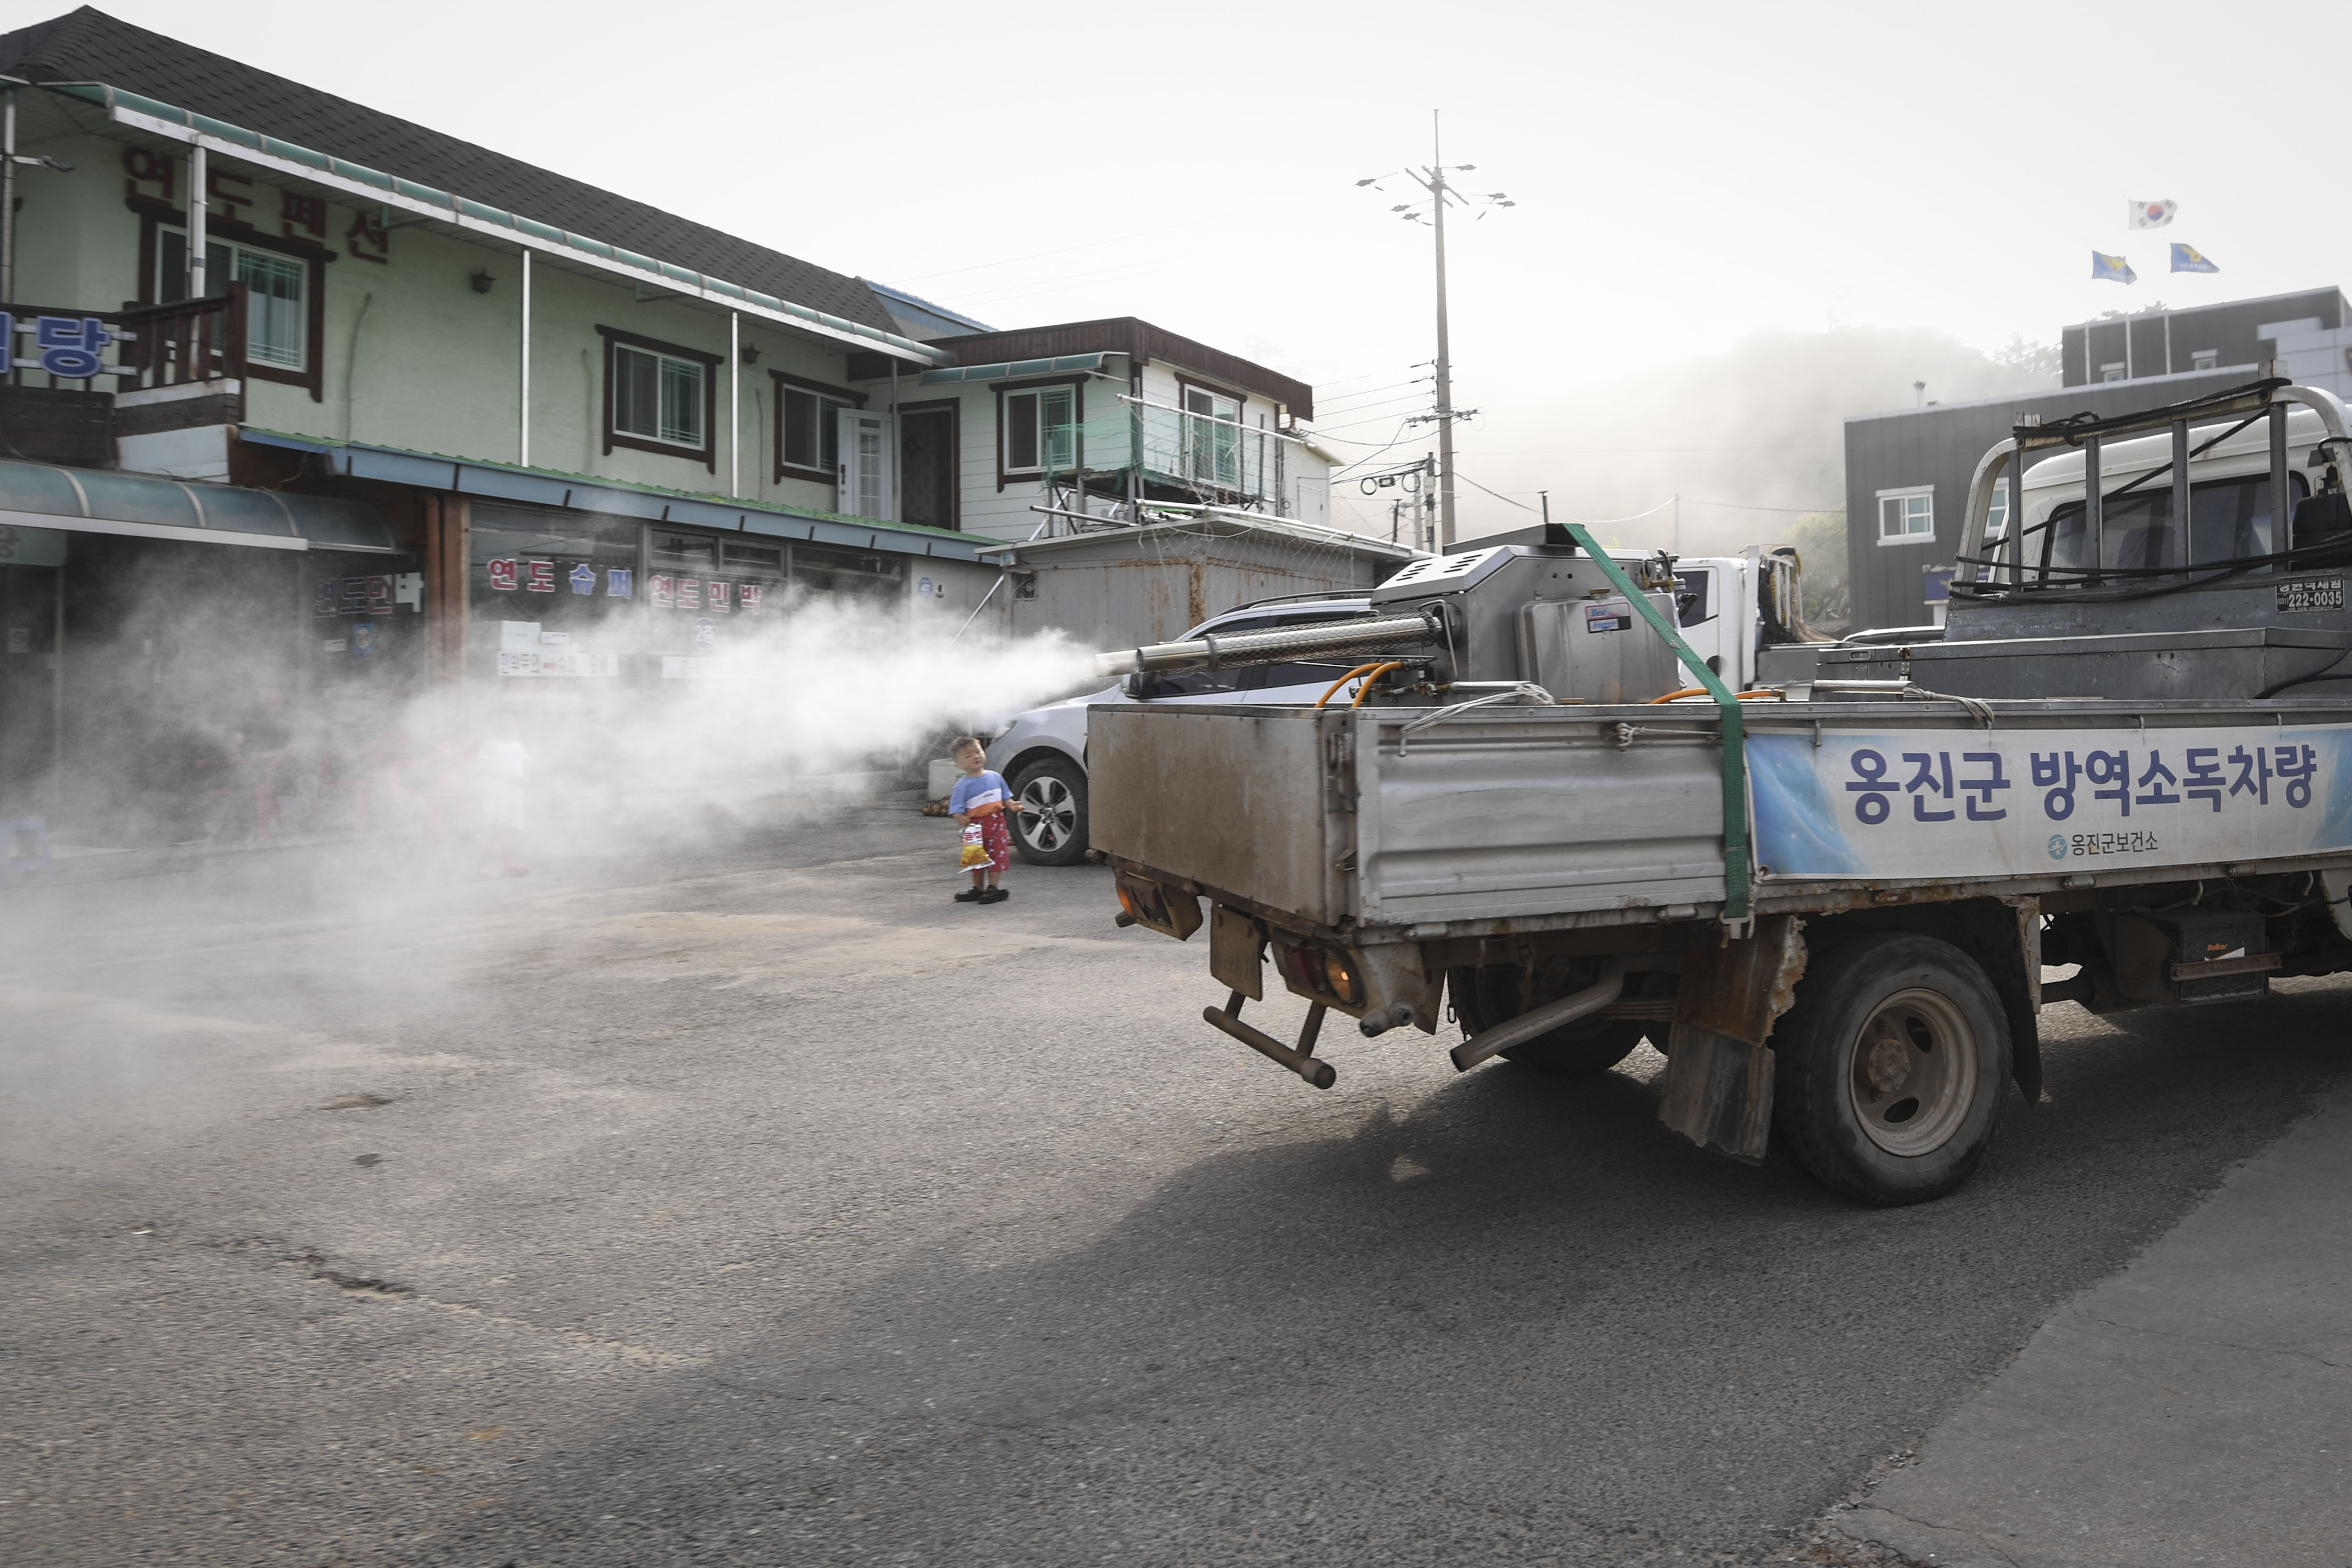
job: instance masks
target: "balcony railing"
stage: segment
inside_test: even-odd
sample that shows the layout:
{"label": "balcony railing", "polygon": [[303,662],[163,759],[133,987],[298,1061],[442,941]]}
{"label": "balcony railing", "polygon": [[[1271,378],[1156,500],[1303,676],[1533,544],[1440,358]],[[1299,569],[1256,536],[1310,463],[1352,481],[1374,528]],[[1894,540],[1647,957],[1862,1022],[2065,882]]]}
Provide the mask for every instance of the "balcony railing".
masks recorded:
{"label": "balcony railing", "polygon": [[1203,502],[1246,505],[1280,497],[1283,470],[1282,445],[1296,437],[1147,402],[1123,398],[1118,412],[1080,423],[1051,426],[1044,433],[1047,484],[1066,483],[1074,475],[1104,476],[1139,470],[1146,483],[1183,490]]}
{"label": "balcony railing", "polygon": [[5,383],[10,386],[121,392],[220,380],[243,381],[246,371],[247,287],[239,282],[219,296],[102,312],[24,305],[1,306],[12,321]]}

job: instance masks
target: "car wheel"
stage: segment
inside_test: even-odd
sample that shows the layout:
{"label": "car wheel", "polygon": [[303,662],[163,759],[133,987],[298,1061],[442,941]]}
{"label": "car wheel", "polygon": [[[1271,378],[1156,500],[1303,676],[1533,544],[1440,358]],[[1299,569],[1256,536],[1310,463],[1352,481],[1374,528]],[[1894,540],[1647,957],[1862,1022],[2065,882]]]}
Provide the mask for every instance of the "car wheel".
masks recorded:
{"label": "car wheel", "polygon": [[1055,866],[1076,863],[1085,857],[1087,845],[1087,800],[1086,774],[1078,765],[1064,758],[1050,758],[1024,768],[1012,786],[1018,802],[1029,809],[1015,815],[1012,831],[1014,848],[1024,860],[1036,865]]}
{"label": "car wheel", "polygon": [[1869,1204],[1893,1206],[1937,1198],[1959,1186],[1979,1165],[1995,1132],[2011,1069],[2011,1040],[2000,1001],[1983,968],[1952,944],[1920,936],[1875,932],[1828,950],[1798,984],[1793,1007],[1774,1030],[1776,1132],[1801,1165],[1829,1187]]}

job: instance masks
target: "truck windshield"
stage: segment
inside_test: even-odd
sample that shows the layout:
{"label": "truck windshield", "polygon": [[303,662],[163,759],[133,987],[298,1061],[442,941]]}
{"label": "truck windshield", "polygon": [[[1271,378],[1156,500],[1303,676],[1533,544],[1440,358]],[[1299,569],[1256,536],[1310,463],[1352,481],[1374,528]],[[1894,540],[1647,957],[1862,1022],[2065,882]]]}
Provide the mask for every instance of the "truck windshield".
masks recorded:
{"label": "truck windshield", "polygon": [[[2266,474],[2206,481],[2191,486],[2189,565],[2206,565],[2271,554],[2280,548],[2273,520],[2270,476]],[[2171,488],[2151,488],[2105,499],[2098,565],[2105,570],[2161,570],[2175,566]],[[2061,585],[2092,565],[2084,502],[2074,500],[2057,507],[2043,525],[2025,530],[2024,547],[2032,580],[2047,582],[2053,569],[2062,572]],[[2290,476],[2290,497],[2297,502],[2309,494],[2307,480],[2299,473]]]}

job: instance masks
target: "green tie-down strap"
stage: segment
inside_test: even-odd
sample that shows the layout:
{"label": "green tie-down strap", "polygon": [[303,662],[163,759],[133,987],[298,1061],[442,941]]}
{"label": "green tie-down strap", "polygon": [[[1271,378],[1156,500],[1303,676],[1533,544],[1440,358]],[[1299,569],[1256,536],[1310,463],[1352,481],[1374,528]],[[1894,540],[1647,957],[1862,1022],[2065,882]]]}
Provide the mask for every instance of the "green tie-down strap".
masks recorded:
{"label": "green tie-down strap", "polygon": [[1750,887],[1744,758],[1744,718],[1738,699],[1679,636],[1679,632],[1581,525],[1565,524],[1573,539],[1673,651],[1680,662],[1719,706],[1722,725],[1722,810],[1724,832],[1726,894],[1722,918],[1727,922],[1744,921],[1749,916]]}

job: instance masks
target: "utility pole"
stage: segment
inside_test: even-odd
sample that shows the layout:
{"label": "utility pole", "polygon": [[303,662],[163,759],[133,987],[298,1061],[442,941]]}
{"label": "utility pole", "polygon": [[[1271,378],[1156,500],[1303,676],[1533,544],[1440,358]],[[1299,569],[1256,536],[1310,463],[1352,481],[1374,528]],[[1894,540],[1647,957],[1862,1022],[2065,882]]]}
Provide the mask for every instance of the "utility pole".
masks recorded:
{"label": "utility pole", "polygon": [[[1433,210],[1425,219],[1412,202],[1391,208],[1409,222],[1428,222],[1433,229],[1437,348],[1434,367],[1435,408],[1430,414],[1414,416],[1412,423],[1436,423],[1439,446],[1433,471],[1437,493],[1434,498],[1441,547],[1451,547],[1456,540],[1455,464],[1452,426],[1454,420],[1470,417],[1476,410],[1456,411],[1452,397],[1445,245],[1445,217],[1448,205],[1517,205],[1503,192],[1463,193],[1448,183],[1448,172],[1471,172],[1476,166],[1465,163],[1450,169],[1443,164],[1441,111],[1433,109],[1433,165],[1400,172],[1427,193]],[[1379,186],[1383,174],[1357,181],[1358,186]]]}
{"label": "utility pole", "polygon": [[1421,533],[1424,548],[1433,554],[1443,553],[1439,545],[1435,487],[1429,482],[1435,477],[1435,458],[1433,454],[1424,459],[1424,475],[1421,498],[1422,519]]}
{"label": "utility pole", "polygon": [[1433,163],[1429,183],[1434,199],[1433,225],[1435,251],[1436,319],[1435,397],[1439,441],[1441,522],[1444,544],[1450,548],[1455,541],[1454,461],[1452,429],[1454,414],[1450,376],[1450,354],[1445,262],[1445,213],[1448,200],[1440,132],[1439,110],[1433,109]]}
{"label": "utility pole", "polygon": [[[13,86],[5,92],[4,123],[0,123],[0,300],[15,303],[16,216],[15,213],[16,93]],[[16,348],[13,340],[5,346],[9,366],[0,368],[12,369]]]}

